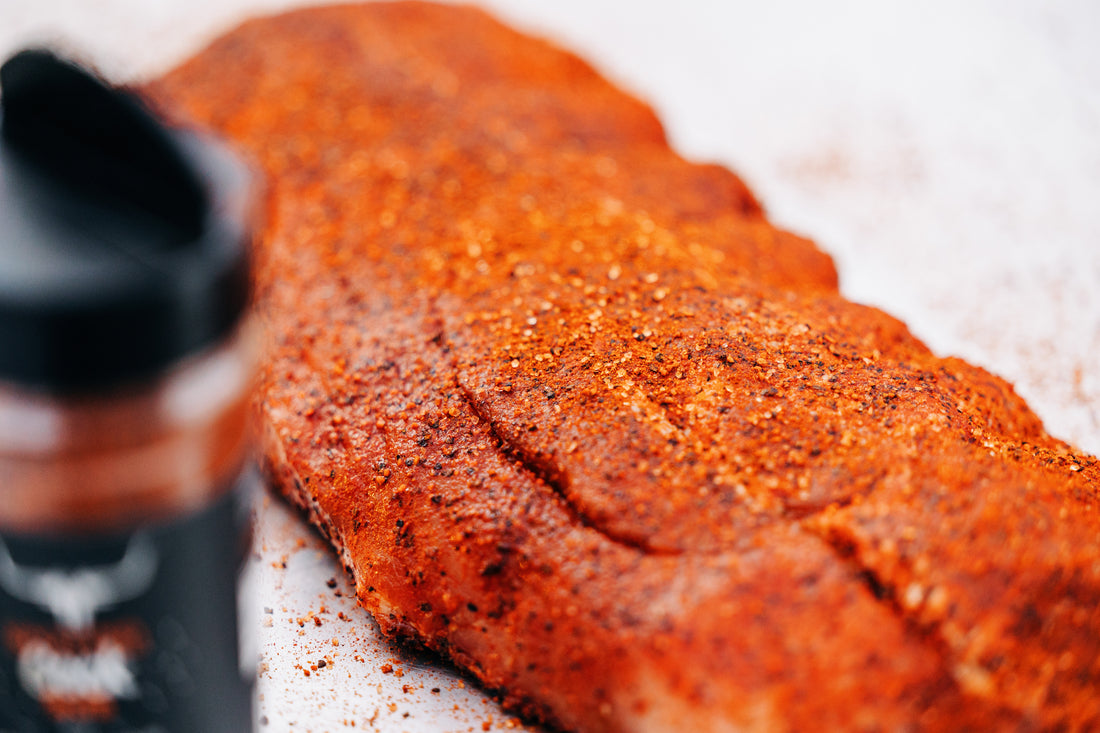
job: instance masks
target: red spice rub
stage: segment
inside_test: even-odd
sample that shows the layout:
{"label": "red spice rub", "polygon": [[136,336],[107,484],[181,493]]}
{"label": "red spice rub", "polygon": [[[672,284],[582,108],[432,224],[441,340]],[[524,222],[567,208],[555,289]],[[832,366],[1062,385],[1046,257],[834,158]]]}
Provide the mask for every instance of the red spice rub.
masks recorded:
{"label": "red spice rub", "polygon": [[247,23],[145,90],[165,112],[228,134],[252,154],[271,178],[268,224],[259,252],[259,306],[271,334],[260,407],[266,432],[265,457],[272,479],[331,539],[356,579],[358,596],[387,632],[411,636],[455,659],[528,715],[577,730],[914,730],[1091,728],[1100,723],[1100,563],[1097,461],[1051,438],[1007,383],[959,360],[936,358],[894,318],[840,298],[831,261],[808,241],[773,228],[746,187],[726,169],[687,163],[670,150],[650,109],[613,88],[578,58],[513,32],[476,10],[405,3],[311,9]]}

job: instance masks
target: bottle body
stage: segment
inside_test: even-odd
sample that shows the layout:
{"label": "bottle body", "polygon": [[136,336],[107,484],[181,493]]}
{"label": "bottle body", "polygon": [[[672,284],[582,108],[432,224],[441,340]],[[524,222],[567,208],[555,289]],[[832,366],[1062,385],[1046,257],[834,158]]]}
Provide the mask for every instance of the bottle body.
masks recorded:
{"label": "bottle body", "polygon": [[241,334],[144,384],[93,395],[48,395],[0,385],[0,482],[6,500],[0,504],[0,731],[47,732],[237,733],[251,727],[251,676],[239,658],[237,595],[239,571],[248,549],[251,476],[248,427],[251,351]]}

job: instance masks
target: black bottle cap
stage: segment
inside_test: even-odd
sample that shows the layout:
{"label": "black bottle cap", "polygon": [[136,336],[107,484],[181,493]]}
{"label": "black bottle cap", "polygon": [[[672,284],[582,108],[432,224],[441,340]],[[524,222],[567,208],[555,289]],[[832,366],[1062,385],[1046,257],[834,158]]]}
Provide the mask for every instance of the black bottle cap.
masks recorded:
{"label": "black bottle cap", "polygon": [[0,381],[55,391],[86,391],[112,387],[152,377],[227,337],[242,318],[250,298],[249,247],[253,224],[249,178],[244,168],[220,145],[188,133],[165,129],[132,93],[109,86],[92,73],[47,51],[28,50],[11,57],[0,69]]}

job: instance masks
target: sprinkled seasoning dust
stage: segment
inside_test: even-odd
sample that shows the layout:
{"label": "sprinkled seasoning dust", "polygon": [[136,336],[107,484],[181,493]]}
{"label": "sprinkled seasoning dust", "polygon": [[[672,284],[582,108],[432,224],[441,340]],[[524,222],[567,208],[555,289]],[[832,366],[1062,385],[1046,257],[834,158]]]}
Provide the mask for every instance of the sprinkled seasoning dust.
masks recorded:
{"label": "sprinkled seasoning dust", "polygon": [[254,541],[256,549],[248,570],[253,595],[264,598],[263,605],[249,611],[260,654],[257,681],[257,719],[259,731],[327,731],[341,725],[350,730],[408,731],[412,733],[431,733],[436,731],[529,730],[461,675],[429,653],[384,638],[372,618],[356,603],[354,589],[324,540],[306,526],[280,500],[265,492],[259,499]]}

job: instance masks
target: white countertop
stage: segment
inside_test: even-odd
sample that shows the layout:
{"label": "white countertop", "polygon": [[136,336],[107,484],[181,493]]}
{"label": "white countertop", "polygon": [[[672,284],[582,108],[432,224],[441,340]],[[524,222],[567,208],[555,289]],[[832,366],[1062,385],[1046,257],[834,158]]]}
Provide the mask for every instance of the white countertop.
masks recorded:
{"label": "white countertop", "polygon": [[[1100,448],[1100,171],[1100,4],[1088,0],[1045,2],[1018,0],[904,2],[883,0],[738,2],[694,0],[625,3],[614,0],[493,0],[484,4],[522,28],[556,39],[656,106],[676,147],[690,157],[728,163],[753,186],[778,223],[811,237],[836,257],[845,293],[900,317],[938,353],[962,356],[1010,379],[1056,434],[1095,454]],[[321,540],[278,500],[266,495],[261,504],[246,619],[263,655],[258,683],[260,732],[508,730],[519,725],[465,679],[430,656],[388,645],[353,599],[350,584]],[[167,68],[246,15],[297,4],[272,0],[0,0],[0,55],[33,41],[64,41],[115,79],[141,78]]]}

